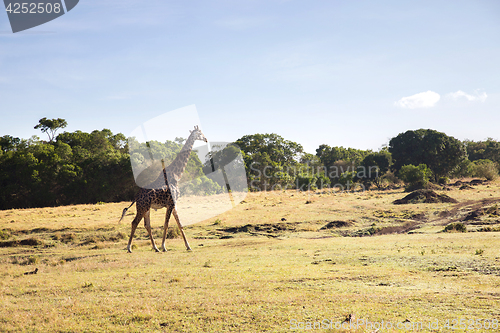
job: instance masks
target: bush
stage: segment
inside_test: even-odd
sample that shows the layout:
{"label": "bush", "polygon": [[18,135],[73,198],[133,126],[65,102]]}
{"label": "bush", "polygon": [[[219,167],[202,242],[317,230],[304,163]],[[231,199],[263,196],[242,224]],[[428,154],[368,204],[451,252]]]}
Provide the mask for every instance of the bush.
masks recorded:
{"label": "bush", "polygon": [[446,226],[443,231],[446,232],[467,232],[467,228],[466,227],[463,223],[459,222],[455,223],[452,223]]}
{"label": "bush", "polygon": [[28,259],[28,263],[31,264],[35,264],[39,263],[39,257],[35,255],[34,256],[30,256]]}
{"label": "bush", "polygon": [[167,234],[166,237],[168,239],[174,239],[180,237],[181,234],[179,229],[177,225],[175,225],[173,226],[168,228]]}
{"label": "bush", "polygon": [[344,187],[345,188],[352,188],[356,182],[356,175],[357,175],[356,171],[347,171],[343,173],[342,173],[339,179],[338,178],[338,183]]}
{"label": "bush", "polygon": [[477,177],[481,178],[485,178],[488,180],[493,180],[497,178],[498,176],[498,169],[496,165],[493,161],[486,159],[480,159],[482,160],[477,160],[473,162],[474,164],[474,176]]}
{"label": "bush", "polygon": [[393,172],[388,172],[384,175],[384,179],[390,184],[392,184],[396,185],[401,183],[403,181],[397,177],[396,176]]}
{"label": "bush", "polygon": [[438,183],[443,185],[448,184],[450,180],[449,179],[448,177],[441,177],[438,179]]}
{"label": "bush", "polygon": [[472,163],[469,159],[465,159],[451,172],[451,177],[456,178],[458,178],[473,177],[475,166],[473,162]]}
{"label": "bush", "polygon": [[432,175],[432,171],[424,164],[420,164],[419,166],[415,166],[410,164],[411,165],[406,165],[401,168],[398,174],[399,178],[404,181],[408,185],[407,190],[411,188],[413,190],[421,188],[426,188],[430,178]]}
{"label": "bush", "polygon": [[10,233],[8,231],[4,230],[0,230],[0,239],[5,240],[9,238],[10,237]]}
{"label": "bush", "polygon": [[295,184],[297,189],[313,190],[322,189],[330,185],[330,179],[326,176],[322,174],[318,176],[319,175],[307,174],[300,174],[296,177]]}
{"label": "bush", "polygon": [[209,178],[204,175],[191,181],[181,184],[180,189],[182,195],[210,195],[224,193],[223,187],[216,182]]}
{"label": "bush", "polygon": [[318,179],[315,175],[304,174],[300,174],[296,177],[295,184],[297,189],[314,190],[318,189],[317,188],[316,183]]}

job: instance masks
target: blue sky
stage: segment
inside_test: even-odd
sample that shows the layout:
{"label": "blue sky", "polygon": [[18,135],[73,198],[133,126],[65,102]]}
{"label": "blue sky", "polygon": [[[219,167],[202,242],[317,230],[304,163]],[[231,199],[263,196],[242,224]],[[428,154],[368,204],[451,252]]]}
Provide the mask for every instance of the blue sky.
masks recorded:
{"label": "blue sky", "polygon": [[100,1],[82,0],[72,11],[55,20],[24,32],[12,34],[5,11],[0,13],[0,134],[28,138],[33,135],[46,136],[33,128],[42,117],[67,119],[67,131],[107,129],[127,135],[140,124],[163,113],[189,105],[196,105],[205,135],[210,141],[232,141],[246,134],[276,133],[287,139],[301,143],[312,154],[320,144],[377,150],[394,136],[409,129],[431,128],[461,139],[483,140],[489,137],[500,139],[500,1],[298,1],[270,0],[212,1],[118,0]]}

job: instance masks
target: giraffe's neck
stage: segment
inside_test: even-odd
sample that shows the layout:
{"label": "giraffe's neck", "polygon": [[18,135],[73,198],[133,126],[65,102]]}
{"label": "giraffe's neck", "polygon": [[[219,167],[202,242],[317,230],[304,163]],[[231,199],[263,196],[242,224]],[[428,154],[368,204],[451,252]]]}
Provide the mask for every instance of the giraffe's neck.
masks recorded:
{"label": "giraffe's neck", "polygon": [[172,175],[177,182],[181,177],[185,169],[189,159],[196,137],[194,130],[189,137],[181,150],[177,155],[173,162],[166,168],[166,172],[169,176]]}

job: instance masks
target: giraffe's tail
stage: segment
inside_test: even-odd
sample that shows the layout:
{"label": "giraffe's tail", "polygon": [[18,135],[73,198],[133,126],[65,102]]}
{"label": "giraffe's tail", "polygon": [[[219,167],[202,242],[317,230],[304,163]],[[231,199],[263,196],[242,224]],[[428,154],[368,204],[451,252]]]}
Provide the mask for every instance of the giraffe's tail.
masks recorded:
{"label": "giraffe's tail", "polygon": [[136,201],[135,198],[134,200],[129,207],[123,209],[123,211],[120,219],[118,223],[120,223],[128,210]]}

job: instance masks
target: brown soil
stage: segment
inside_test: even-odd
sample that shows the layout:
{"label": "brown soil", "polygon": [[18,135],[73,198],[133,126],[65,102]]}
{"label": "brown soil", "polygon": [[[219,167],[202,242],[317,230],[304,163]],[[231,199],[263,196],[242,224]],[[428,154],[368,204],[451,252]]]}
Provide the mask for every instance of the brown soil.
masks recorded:
{"label": "brown soil", "polygon": [[25,246],[36,246],[41,245],[44,243],[42,241],[36,238],[27,238],[29,239],[5,241],[1,242],[0,243],[0,248],[5,247]]}
{"label": "brown soil", "polygon": [[460,189],[468,189],[473,187],[471,186],[483,185],[489,182],[484,180],[478,179],[474,179],[468,182],[464,181],[457,181],[454,183],[448,185],[448,186],[452,186],[459,187],[460,185]]}
{"label": "brown soil", "polygon": [[[442,224],[447,224],[451,222],[456,222],[463,221],[468,216],[467,214],[465,218],[460,212],[466,211],[470,211],[471,215],[477,215],[471,213],[476,212],[478,213],[477,216],[482,215],[485,207],[496,203],[500,203],[500,198],[496,197],[497,198],[492,198],[476,200],[465,201],[453,206],[449,211],[443,211],[438,215],[441,219],[433,222],[439,222],[443,220]],[[497,214],[498,210],[492,211],[490,212],[488,208],[488,213]],[[451,218],[456,217],[452,221],[449,220],[450,216]],[[472,220],[471,218],[468,219]]]}
{"label": "brown soil", "polygon": [[270,233],[268,234],[286,231],[296,231],[296,223],[276,223],[274,224],[258,224],[254,225],[248,224],[243,226],[235,227],[230,227],[222,229],[218,229],[219,231],[223,231],[227,233]]}
{"label": "brown soil", "polygon": [[393,204],[405,204],[426,203],[458,203],[458,201],[446,195],[442,195],[438,194],[432,190],[423,189],[425,190],[417,190],[413,192],[401,199],[393,201]]}
{"label": "brown soil", "polygon": [[348,227],[354,224],[352,222],[344,221],[332,221],[330,222],[329,222],[324,226],[319,229],[321,230],[332,229],[337,228]]}

